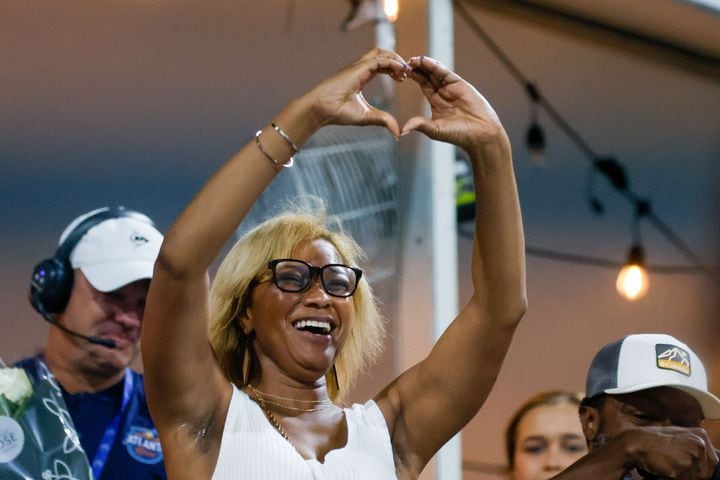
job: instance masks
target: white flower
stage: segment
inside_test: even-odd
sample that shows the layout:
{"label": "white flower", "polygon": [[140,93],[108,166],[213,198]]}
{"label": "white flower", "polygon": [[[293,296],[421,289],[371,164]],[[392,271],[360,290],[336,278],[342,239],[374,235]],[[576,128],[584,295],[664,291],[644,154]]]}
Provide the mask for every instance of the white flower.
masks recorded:
{"label": "white flower", "polygon": [[4,395],[8,400],[16,404],[20,403],[26,398],[32,396],[32,386],[24,370],[20,368],[0,368],[0,394]]}

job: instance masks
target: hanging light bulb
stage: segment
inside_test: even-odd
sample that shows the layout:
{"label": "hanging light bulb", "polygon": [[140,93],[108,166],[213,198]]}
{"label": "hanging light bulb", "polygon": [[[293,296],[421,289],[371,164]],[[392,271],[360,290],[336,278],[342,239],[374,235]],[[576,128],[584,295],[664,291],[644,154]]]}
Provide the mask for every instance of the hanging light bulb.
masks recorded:
{"label": "hanging light bulb", "polygon": [[541,99],[540,94],[534,84],[528,82],[526,89],[531,101],[531,121],[526,134],[526,145],[529,151],[531,163],[535,165],[545,165],[544,154],[546,145],[544,132],[538,121],[538,106]]}
{"label": "hanging light bulb", "polygon": [[526,144],[530,154],[532,164],[540,165],[544,164],[545,138],[543,130],[537,121],[534,119],[527,131],[526,136]]}
{"label": "hanging light bulb", "polygon": [[649,276],[644,264],[644,252],[640,244],[636,243],[631,248],[629,253],[627,262],[620,271],[617,278],[616,285],[618,293],[629,301],[633,301],[643,297],[647,293],[649,286]]}
{"label": "hanging light bulb", "polygon": [[396,21],[398,17],[399,7],[399,0],[383,0],[383,9],[388,21],[392,22]]}

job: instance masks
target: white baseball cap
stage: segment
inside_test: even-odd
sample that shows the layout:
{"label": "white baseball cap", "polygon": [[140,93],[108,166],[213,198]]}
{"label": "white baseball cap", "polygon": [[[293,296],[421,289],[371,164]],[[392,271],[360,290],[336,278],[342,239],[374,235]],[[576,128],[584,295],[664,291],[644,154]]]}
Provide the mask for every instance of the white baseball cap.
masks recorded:
{"label": "white baseball cap", "polygon": [[[83,236],[69,255],[69,260],[73,269],[80,269],[93,287],[102,292],[113,291],[135,281],[152,278],[154,264],[164,237],[154,226],[151,220],[145,215],[126,209],[121,217],[104,220],[90,228]],[[59,244],[63,243],[73,230],[86,219],[109,209],[101,208],[80,216],[71,222],[60,237]]]}
{"label": "white baseball cap", "polygon": [[708,391],[706,371],[702,363],[695,353],[684,343],[669,335],[663,334],[632,334],[605,346],[598,352],[592,362],[587,376],[586,395],[589,398],[601,393],[612,394],[630,393],[662,386],[677,388],[691,395],[700,403],[704,416],[711,419],[720,418],[720,399]]}

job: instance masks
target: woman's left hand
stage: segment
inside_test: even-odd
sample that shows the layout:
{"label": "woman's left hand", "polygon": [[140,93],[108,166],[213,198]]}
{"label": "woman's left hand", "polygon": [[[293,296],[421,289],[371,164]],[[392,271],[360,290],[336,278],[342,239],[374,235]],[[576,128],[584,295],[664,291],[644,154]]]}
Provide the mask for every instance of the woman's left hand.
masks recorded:
{"label": "woman's left hand", "polygon": [[447,142],[458,146],[472,154],[477,148],[498,142],[507,142],[507,137],[497,115],[487,100],[470,84],[436,60],[426,56],[419,56],[410,58],[409,64],[412,69],[411,77],[421,88],[431,107],[432,117],[413,117],[406,122],[401,131],[402,135],[414,130],[420,131],[432,139]]}

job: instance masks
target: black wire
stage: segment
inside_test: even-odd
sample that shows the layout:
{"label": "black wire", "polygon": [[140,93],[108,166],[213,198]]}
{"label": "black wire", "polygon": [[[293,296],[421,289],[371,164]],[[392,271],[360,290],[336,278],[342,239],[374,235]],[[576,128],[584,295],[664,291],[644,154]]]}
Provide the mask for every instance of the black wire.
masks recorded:
{"label": "black wire", "polygon": [[453,1],[455,7],[471,28],[486,44],[486,45],[509,71],[513,77],[527,89],[531,87],[535,93],[534,97],[535,102],[543,106],[547,113],[557,124],[576,144],[582,151],[594,159],[598,156],[584,140],[580,136],[560,115],[556,110],[539,91],[535,85],[515,66],[509,58],[473,18],[459,0]]}
{"label": "black wire", "polygon": [[[557,251],[540,247],[526,245],[525,251],[528,256],[553,260],[569,263],[618,270],[623,267],[626,263],[607,259],[571,253]],[[711,273],[705,267],[677,265],[646,265],[646,269],[651,272],[662,274],[704,274]],[[466,229],[459,225],[458,232],[460,237],[473,240],[474,231]]]}
{"label": "black wire", "polygon": [[655,213],[651,212],[647,217],[650,222],[654,225],[657,230],[688,258],[696,264],[698,268],[706,271],[707,269],[700,260],[671,228],[661,219]]}
{"label": "black wire", "polygon": [[[600,258],[555,251],[533,246],[526,246],[526,254],[530,256],[562,261],[570,263],[601,267],[616,270],[618,270],[623,267],[625,263]],[[706,273],[705,269],[694,266],[664,265],[645,265],[646,270],[656,273],[675,274],[673,273],[684,274],[692,273],[690,274]]]}
{"label": "black wire", "polygon": [[572,139],[578,148],[583,151],[586,155],[592,159],[599,157],[586,142],[581,137],[578,132],[573,129],[560,115],[557,111],[547,100],[543,95],[538,103],[543,106],[546,112],[556,123],[558,127],[566,133],[566,135]]}
{"label": "black wire", "polygon": [[622,264],[610,260],[582,255],[560,252],[527,245],[525,250],[527,255],[532,256],[578,264],[607,268],[611,268],[616,270],[622,268]]}
{"label": "black wire", "polygon": [[[533,100],[544,108],[548,115],[556,124],[576,145],[589,159],[594,167],[597,161],[602,160],[584,140],[576,130],[572,128],[569,124],[528,79],[472,17],[460,0],[452,0],[456,10],[469,26],[508,70],[512,76],[527,89],[532,88],[534,93]],[[669,242],[692,262],[696,266],[687,268],[707,272],[708,270],[685,242],[656,214],[649,209],[648,203],[648,211],[643,215]],[[624,198],[631,202],[637,207],[639,202],[647,202],[625,186],[624,188],[618,190]]]}

